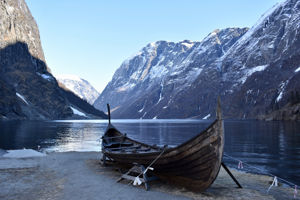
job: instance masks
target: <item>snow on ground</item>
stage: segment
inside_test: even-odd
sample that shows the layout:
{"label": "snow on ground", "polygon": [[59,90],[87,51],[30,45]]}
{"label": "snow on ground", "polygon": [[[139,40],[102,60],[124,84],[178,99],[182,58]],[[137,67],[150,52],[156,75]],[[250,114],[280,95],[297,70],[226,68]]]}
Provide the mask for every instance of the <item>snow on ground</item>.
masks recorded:
{"label": "snow on ground", "polygon": [[43,153],[41,153],[32,149],[23,149],[21,150],[10,150],[6,151],[9,153],[4,154],[3,157],[8,158],[22,158],[37,157],[41,157],[47,155]]}
{"label": "snow on ground", "polygon": [[155,104],[157,104],[163,99],[162,94],[164,88],[164,84],[162,80],[161,82],[161,86],[159,87],[161,87],[160,96],[158,102]]}
{"label": "snow on ground", "polygon": [[140,119],[143,119],[147,113],[146,111]]}
{"label": "snow on ground", "polygon": [[53,77],[49,75],[46,74],[36,73],[44,79],[48,81],[52,81],[53,79]]}
{"label": "snow on ground", "polygon": [[203,118],[204,120],[208,119],[211,115],[209,114],[204,117]]}
{"label": "snow on ground", "polygon": [[59,75],[54,76],[59,79],[63,79],[63,80],[65,79],[69,80],[82,81],[82,80],[79,76],[70,74],[62,74],[64,75],[61,74]]}
{"label": "snow on ground", "polygon": [[[192,41],[185,41],[187,42],[185,42],[180,43],[188,48],[194,47],[193,46],[195,43]],[[188,42],[189,42],[189,43],[188,44]]]}
{"label": "snow on ground", "polygon": [[116,90],[117,92],[121,92],[131,89],[137,85],[134,83],[130,83],[128,82],[122,86],[117,88]]}
{"label": "snow on ground", "polygon": [[75,114],[81,116],[85,116],[87,115],[82,112],[78,110],[73,107],[69,107],[72,109],[74,115]]}
{"label": "snow on ground", "polygon": [[28,106],[28,103],[24,97],[25,96],[20,95],[22,94],[16,93],[17,96],[21,99],[22,99],[22,101],[26,103]]}
{"label": "snow on ground", "polygon": [[140,113],[144,110],[145,106],[145,103],[143,107],[143,108],[138,111]]}
{"label": "snow on ground", "polygon": [[253,73],[260,71],[264,71],[268,65],[260,65],[262,66],[257,66],[247,70],[244,74],[244,76],[238,80],[242,83],[243,85],[249,76],[250,77]]}
{"label": "snow on ground", "polygon": [[295,71],[295,73],[299,72],[300,71],[300,67],[298,67]]}
{"label": "snow on ground", "polygon": [[279,86],[279,90],[280,92],[277,98],[276,97],[276,102],[279,102],[282,98],[282,96],[284,92],[285,88],[289,81],[290,80],[286,80],[288,81],[282,82],[281,83]]}

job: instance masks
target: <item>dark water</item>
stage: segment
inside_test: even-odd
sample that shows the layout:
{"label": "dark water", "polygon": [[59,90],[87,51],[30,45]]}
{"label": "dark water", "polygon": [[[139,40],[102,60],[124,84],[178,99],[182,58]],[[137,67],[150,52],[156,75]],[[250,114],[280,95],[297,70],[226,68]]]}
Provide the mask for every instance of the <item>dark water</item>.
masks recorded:
{"label": "dark water", "polygon": [[[300,185],[300,122],[273,122],[251,121],[225,121],[225,153],[263,170]],[[100,151],[100,138],[104,132],[107,125],[107,121],[95,120],[86,120],[82,121],[47,121],[43,122],[27,121],[22,122],[18,121],[0,122],[0,149],[15,149],[28,148],[37,149],[39,145],[43,150],[50,151]],[[135,139],[150,144],[167,145],[175,146],[191,138],[209,125],[212,121],[188,120],[112,120],[114,125],[129,136]],[[237,167],[237,162],[224,157],[225,163],[232,167]],[[255,171],[249,168],[245,168],[245,170]]]}

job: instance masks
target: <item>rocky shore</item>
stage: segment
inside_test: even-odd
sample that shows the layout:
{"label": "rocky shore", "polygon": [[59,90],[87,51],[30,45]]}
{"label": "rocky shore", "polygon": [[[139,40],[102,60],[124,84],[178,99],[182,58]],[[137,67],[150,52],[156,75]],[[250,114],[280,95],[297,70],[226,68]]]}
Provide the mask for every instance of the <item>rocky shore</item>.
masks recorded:
{"label": "rocky shore", "polygon": [[7,156],[6,152],[0,151],[0,199],[7,200],[47,199],[51,200],[66,199],[80,200],[85,199],[152,199],[162,199],[166,200],[177,199],[293,199],[293,189],[281,184],[277,187],[273,187],[267,195],[267,190],[273,177],[271,177],[240,172],[232,169],[232,172],[242,185],[244,189],[238,189],[232,180],[222,168],[220,173],[213,185],[207,191],[199,193],[191,192],[183,188],[180,188],[158,180],[150,183],[150,190],[146,192],[143,186],[136,187],[126,181],[118,183],[116,181],[121,175],[118,169],[113,166],[101,166],[100,161],[101,153],[97,152],[76,152],[50,153],[42,155],[33,155],[36,157],[31,157],[27,155],[23,157],[18,154],[14,154]]}

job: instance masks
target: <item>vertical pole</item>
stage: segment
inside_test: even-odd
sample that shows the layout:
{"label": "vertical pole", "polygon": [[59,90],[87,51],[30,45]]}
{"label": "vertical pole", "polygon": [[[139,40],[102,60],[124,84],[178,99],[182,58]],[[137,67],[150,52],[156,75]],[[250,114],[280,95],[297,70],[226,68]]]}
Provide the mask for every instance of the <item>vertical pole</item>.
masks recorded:
{"label": "vertical pole", "polygon": [[219,120],[223,119],[222,118],[222,113],[221,106],[220,95],[217,100],[216,116],[216,118]]}
{"label": "vertical pole", "polygon": [[110,110],[110,106],[111,105],[107,104],[107,108],[108,114],[109,124],[111,124],[111,117]]}

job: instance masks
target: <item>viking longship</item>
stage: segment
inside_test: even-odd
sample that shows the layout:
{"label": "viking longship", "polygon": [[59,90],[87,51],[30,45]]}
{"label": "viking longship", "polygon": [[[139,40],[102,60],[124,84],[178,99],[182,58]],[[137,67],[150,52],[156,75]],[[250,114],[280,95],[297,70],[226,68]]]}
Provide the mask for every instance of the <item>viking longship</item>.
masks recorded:
{"label": "viking longship", "polygon": [[160,178],[195,191],[202,191],[208,188],[215,180],[219,172],[222,160],[224,143],[224,134],[223,121],[221,115],[221,110],[218,102],[216,116],[216,120],[204,130],[192,138],[178,146],[170,148],[165,146],[161,147],[154,145],[150,145],[131,139],[125,134],[121,133],[116,127],[111,124],[110,115],[110,109],[108,104],[108,109],[109,121],[108,126],[102,138],[102,152],[105,159],[109,159],[118,164],[130,167],[133,163],[137,163],[146,167],[151,164],[154,169],[153,173]]}

